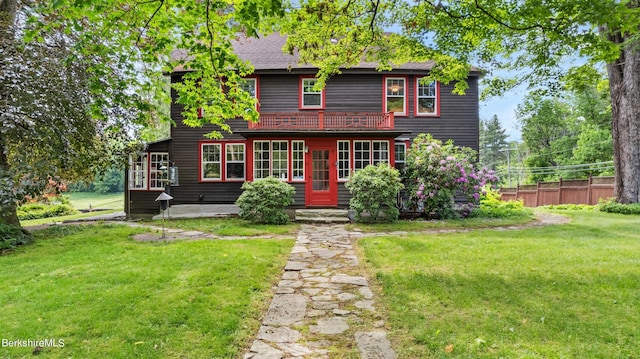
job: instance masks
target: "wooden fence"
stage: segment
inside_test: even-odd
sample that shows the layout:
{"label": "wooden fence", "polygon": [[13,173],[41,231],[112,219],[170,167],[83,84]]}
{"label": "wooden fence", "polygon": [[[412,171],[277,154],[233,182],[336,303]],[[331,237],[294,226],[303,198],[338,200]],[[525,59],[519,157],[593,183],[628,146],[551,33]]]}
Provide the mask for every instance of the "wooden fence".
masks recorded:
{"label": "wooden fence", "polygon": [[500,189],[501,197],[503,201],[518,199],[522,199],[525,206],[532,207],[548,205],[565,204],[586,204],[593,205],[598,203],[600,199],[605,199],[613,196],[614,182],[614,177],[591,177],[587,179],[560,180],[556,182],[541,182],[531,185],[519,185],[514,188],[506,188],[504,187]]}

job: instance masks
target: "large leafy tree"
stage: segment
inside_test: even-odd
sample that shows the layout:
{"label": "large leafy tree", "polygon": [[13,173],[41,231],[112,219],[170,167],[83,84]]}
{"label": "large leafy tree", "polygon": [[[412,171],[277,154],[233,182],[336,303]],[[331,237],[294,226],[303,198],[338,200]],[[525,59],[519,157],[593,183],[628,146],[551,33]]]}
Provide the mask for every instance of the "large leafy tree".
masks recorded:
{"label": "large leafy tree", "polygon": [[562,92],[562,99],[545,97],[530,94],[518,108],[517,114],[522,127],[522,136],[527,148],[527,157],[525,161],[530,173],[529,181],[555,180],[559,178],[577,178],[601,175],[608,175],[612,174],[610,162],[613,158],[613,152],[611,132],[611,113],[609,109],[607,92],[603,92],[594,84],[576,90],[572,93]]}
{"label": "large leafy tree", "polygon": [[96,168],[106,167],[118,160],[130,134],[131,125],[137,122],[139,110],[134,104],[138,95],[124,93],[123,89],[110,85],[109,77],[120,76],[119,67],[104,56],[77,52],[78,38],[74,32],[61,28],[52,29],[41,36],[39,41],[25,41],[28,32],[32,30],[31,24],[25,21],[32,8],[15,0],[1,0],[0,6],[0,224],[20,226],[16,214],[16,205],[28,196],[34,196],[61,179],[72,179],[90,176]]}
{"label": "large leafy tree", "polygon": [[[389,0],[347,0],[339,1],[302,1],[287,30],[295,35],[289,41],[291,46],[300,48],[305,60],[320,64],[335,72],[342,62],[358,62],[365,46],[380,39],[380,33],[373,30],[389,23],[400,24],[404,37],[389,42],[395,50],[383,52],[382,60],[401,59],[421,60],[429,58],[436,61],[432,77],[445,82],[459,80],[456,90],[464,90],[464,79],[470,69],[466,64],[473,63],[487,70],[489,75],[500,73],[504,70],[517,75],[507,78],[488,76],[488,94],[500,93],[520,83],[527,83],[531,89],[548,95],[560,90],[567,83],[574,85],[597,81],[601,69],[606,66],[608,75],[612,114],[612,129],[616,182],[615,195],[620,202],[627,203],[640,201],[640,67],[640,3],[629,0],[550,0],[542,2],[535,0],[475,0],[398,2]],[[426,50],[414,44],[425,40],[434,46]],[[328,43],[333,36],[338,39],[339,48]],[[370,37],[366,29],[372,29]]]}
{"label": "large leafy tree", "polygon": [[[595,82],[599,74],[594,69],[606,64],[609,80],[612,110],[612,129],[615,158],[616,187],[615,195],[621,203],[640,202],[640,138],[638,130],[640,123],[640,41],[638,34],[640,27],[640,6],[637,1],[614,0],[594,1],[581,0],[513,1],[462,0],[441,2],[422,1],[406,15],[406,30],[414,35],[432,36],[437,48],[464,60],[487,65],[488,69],[516,70],[523,75],[508,80],[494,79],[491,82],[497,90],[505,89],[519,81],[527,81],[532,88],[545,91],[558,89],[562,84],[562,80],[571,79],[571,83]],[[586,64],[566,68],[576,56],[586,60]]]}
{"label": "large leafy tree", "polygon": [[[528,149],[528,156],[525,162],[527,167],[535,169],[542,168],[546,169],[558,166],[564,162],[566,158],[571,156],[571,152],[576,143],[576,129],[574,117],[571,116],[569,105],[563,101],[531,95],[526,98],[523,104],[518,106],[517,116],[522,126],[522,138]],[[535,182],[558,176],[553,170],[531,173],[530,181]]]}

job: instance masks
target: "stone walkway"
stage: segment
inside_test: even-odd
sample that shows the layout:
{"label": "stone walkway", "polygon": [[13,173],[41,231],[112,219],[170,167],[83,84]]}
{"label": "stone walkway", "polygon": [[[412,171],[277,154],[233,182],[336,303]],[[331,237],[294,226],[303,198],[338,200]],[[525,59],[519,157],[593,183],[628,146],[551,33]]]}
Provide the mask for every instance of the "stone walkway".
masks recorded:
{"label": "stone walkway", "polygon": [[273,359],[292,358],[319,359],[335,357],[359,357],[365,359],[395,359],[396,355],[384,329],[384,322],[377,312],[372,292],[361,268],[351,240],[361,234],[347,231],[344,225],[302,225],[281,280],[277,286],[276,292],[249,352],[244,355],[244,359]]}

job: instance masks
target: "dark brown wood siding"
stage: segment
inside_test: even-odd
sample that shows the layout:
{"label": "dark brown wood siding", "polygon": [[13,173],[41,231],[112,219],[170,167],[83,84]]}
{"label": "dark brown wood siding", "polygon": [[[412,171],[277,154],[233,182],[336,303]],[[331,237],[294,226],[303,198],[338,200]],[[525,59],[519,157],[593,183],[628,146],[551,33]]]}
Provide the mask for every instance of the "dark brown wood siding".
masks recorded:
{"label": "dark brown wood siding", "polygon": [[338,207],[341,208],[347,208],[349,207],[349,203],[351,196],[350,192],[345,188],[344,182],[340,182],[342,183],[338,183]]}
{"label": "dark brown wood siding", "polygon": [[160,195],[161,191],[130,191],[129,194],[129,215],[134,218],[144,218],[151,217],[160,213],[160,203],[154,200]]}
{"label": "dark brown wood siding", "polygon": [[403,137],[412,139],[420,133],[431,133],[434,137],[444,141],[452,139],[455,145],[470,147],[477,151],[479,147],[479,114],[478,77],[469,78],[469,88],[464,95],[452,94],[454,84],[440,85],[440,117],[413,116],[414,112],[415,77],[409,76],[409,116],[404,117],[398,116],[394,119],[396,128],[411,130],[410,133]]}

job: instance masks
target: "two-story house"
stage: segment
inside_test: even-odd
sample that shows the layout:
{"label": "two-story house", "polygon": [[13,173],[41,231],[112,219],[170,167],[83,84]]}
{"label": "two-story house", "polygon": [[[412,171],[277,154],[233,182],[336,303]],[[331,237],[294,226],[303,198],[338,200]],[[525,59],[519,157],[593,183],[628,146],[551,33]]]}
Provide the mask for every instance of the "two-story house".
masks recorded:
{"label": "two-story house", "polygon": [[[419,133],[429,133],[442,140],[453,139],[455,144],[478,149],[479,123],[478,80],[481,72],[473,71],[468,79],[469,87],[465,96],[451,94],[453,86],[435,82],[424,84],[419,81],[428,74],[433,62],[408,63],[383,72],[377,72],[375,63],[363,63],[329,79],[323,91],[314,90],[316,69],[310,66],[300,65],[296,57],[282,52],[285,39],[275,33],[264,38],[239,41],[235,48],[238,55],[253,64],[255,71],[247,80],[247,90],[259,100],[260,119],[258,123],[249,123],[240,119],[229,121],[234,133],[224,135],[223,140],[209,140],[203,136],[214,128],[191,128],[182,124],[182,107],[173,101],[170,114],[178,126],[171,129],[170,139],[148,145],[147,152],[132,157],[128,174],[128,215],[135,217],[159,214],[158,204],[153,200],[166,188],[162,176],[168,167],[177,167],[180,181],[169,188],[173,198],[172,204],[233,204],[241,193],[241,185],[245,182],[274,175],[296,188],[295,207],[330,207],[347,208],[350,196],[344,185],[351,172],[382,162],[402,168],[410,141]],[[171,82],[180,81],[184,72],[176,71],[171,74]]]}

